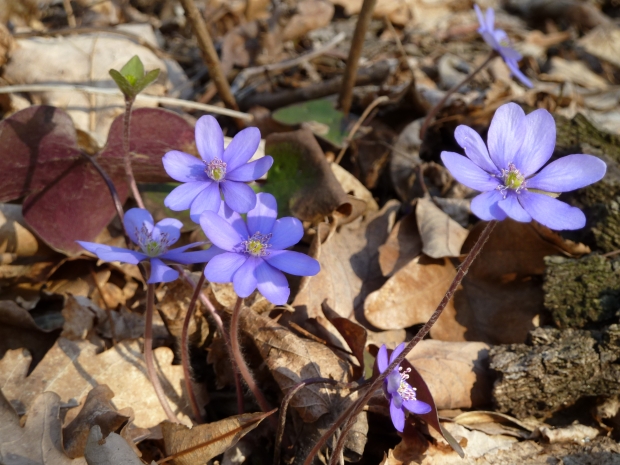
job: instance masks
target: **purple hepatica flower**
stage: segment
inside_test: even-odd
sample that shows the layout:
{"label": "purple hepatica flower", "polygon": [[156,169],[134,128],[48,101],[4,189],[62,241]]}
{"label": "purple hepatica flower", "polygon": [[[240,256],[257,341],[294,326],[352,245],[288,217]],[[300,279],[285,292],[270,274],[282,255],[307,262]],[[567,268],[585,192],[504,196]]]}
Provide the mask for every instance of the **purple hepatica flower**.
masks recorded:
{"label": "purple hepatica flower", "polygon": [[300,276],[313,276],[321,270],[318,261],[301,253],[283,250],[299,242],[303,235],[303,226],[297,218],[287,217],[276,220],[277,212],[276,200],[271,194],[258,193],[256,207],[247,213],[247,225],[238,213],[223,205],[219,215],[214,212],[206,211],[201,215],[200,223],[206,235],[214,245],[225,251],[221,255],[214,257],[205,267],[205,275],[208,280],[219,283],[232,282],[237,295],[243,298],[247,297],[257,288],[267,300],[276,305],[281,305],[287,302],[290,292],[287,280],[282,272]]}
{"label": "purple hepatica flower", "polygon": [[[407,380],[409,376],[410,369],[409,368],[403,373],[400,366],[395,369],[385,378],[383,387],[385,395],[390,403],[390,413],[392,421],[395,427],[399,432],[403,432],[405,423],[405,409],[415,414],[425,414],[431,411],[431,405],[416,399],[416,389],[410,386]],[[382,345],[377,356],[377,364],[381,373],[385,372],[390,364],[401,354],[405,347],[405,343],[402,343],[393,351],[388,361],[387,349],[385,345]]]}
{"label": "purple hepatica flower", "polygon": [[164,169],[173,179],[184,183],[173,190],[164,201],[165,206],[175,211],[190,210],[190,215],[193,221],[198,222],[202,211],[219,211],[222,194],[226,204],[234,211],[246,213],[256,205],[256,194],[246,183],[256,180],[265,174],[273,163],[272,157],[266,156],[248,164],[260,144],[260,131],[254,127],[247,128],[239,132],[225,150],[223,133],[215,118],[211,116],[202,116],[197,122],[195,130],[196,145],[202,160],[180,151],[168,151],[163,158]]}
{"label": "purple hepatica flower", "polygon": [[197,242],[168,251],[168,247],[179,240],[182,223],[175,219],[167,218],[155,224],[152,216],[146,209],[134,208],[126,212],[123,220],[125,229],[131,240],[140,247],[141,251],[137,251],[90,242],[76,241],[83,247],[105,261],[117,261],[135,265],[144,260],[149,260],[151,264],[151,272],[147,283],[170,282],[176,280],[180,274],[165,264],[162,260],[167,260],[181,264],[205,263],[221,251],[216,248],[205,250],[186,252],[190,248],[203,245],[203,242]]}
{"label": "purple hepatica flower", "polygon": [[525,86],[533,88],[531,81],[519,70],[518,63],[522,58],[521,54],[512,48],[510,41],[505,31],[498,29],[494,29],[494,22],[495,16],[493,8],[488,8],[486,12],[486,19],[483,15],[478,5],[475,3],[474,8],[480,24],[478,31],[482,36],[485,42],[494,50],[499,53],[510,70],[512,74],[520,80]]}
{"label": "purple hepatica flower", "polygon": [[585,216],[580,210],[554,198],[552,194],[574,190],[601,180],[607,168],[603,161],[591,155],[579,154],[565,156],[551,163],[538,172],[550,158],[554,150],[556,135],[555,122],[550,113],[543,109],[538,109],[526,116],[523,110],[512,102],[499,107],[492,120],[488,134],[488,150],[478,133],[464,125],[458,126],[455,132],[456,141],[465,151],[467,158],[452,152],[442,152],[441,157],[446,167],[458,181],[469,187],[484,192],[472,200],[471,207],[473,213],[483,220],[502,220],[508,217],[520,222],[528,222],[533,219],[544,225],[557,230],[582,228],[585,224]]}

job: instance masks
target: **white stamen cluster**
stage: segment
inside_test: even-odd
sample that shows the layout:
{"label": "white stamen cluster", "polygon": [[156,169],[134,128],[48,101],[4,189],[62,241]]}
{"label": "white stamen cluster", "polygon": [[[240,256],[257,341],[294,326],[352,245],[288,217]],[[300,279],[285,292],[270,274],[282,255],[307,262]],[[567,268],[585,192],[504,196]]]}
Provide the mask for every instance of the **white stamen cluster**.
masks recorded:
{"label": "white stamen cluster", "polygon": [[205,172],[209,177],[215,181],[221,181],[224,179],[226,172],[227,164],[218,158],[214,158],[213,160],[206,164]]}
{"label": "white stamen cluster", "polygon": [[403,400],[412,401],[417,400],[416,393],[416,388],[411,387],[406,381],[409,377],[409,373],[411,372],[411,368],[407,368],[403,374],[402,371],[402,367],[399,367],[400,377],[401,375],[401,381],[398,390],[399,395],[401,396]]}
{"label": "white stamen cluster", "polygon": [[247,253],[256,257],[260,257],[269,255],[269,251],[267,249],[271,247],[268,241],[272,238],[272,233],[263,235],[259,232],[255,232],[248,240],[242,242],[241,244],[244,249],[243,251]]}
{"label": "white stamen cluster", "polygon": [[146,225],[143,224],[139,231],[136,227],[136,236],[138,240],[138,244],[144,253],[151,257],[155,257],[164,253],[167,251],[170,244],[169,233],[161,233],[158,239],[153,239],[152,234],[147,228]]}
{"label": "white stamen cluster", "polygon": [[499,185],[496,189],[500,191],[505,199],[506,198],[508,189],[514,190],[518,195],[522,189],[526,189],[526,183],[525,176],[521,174],[514,164],[513,162],[508,165],[508,169],[502,169],[500,177],[503,181],[503,185]]}

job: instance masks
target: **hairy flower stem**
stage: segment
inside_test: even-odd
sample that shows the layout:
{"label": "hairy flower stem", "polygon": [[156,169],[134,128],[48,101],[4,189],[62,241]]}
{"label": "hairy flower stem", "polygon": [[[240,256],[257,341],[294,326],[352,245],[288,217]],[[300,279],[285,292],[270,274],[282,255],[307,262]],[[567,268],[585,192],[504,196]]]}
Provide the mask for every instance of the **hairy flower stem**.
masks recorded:
{"label": "hairy flower stem", "polygon": [[496,219],[492,220],[486,226],[458,270],[449,288],[429,320],[408,343],[400,355],[390,364],[388,368],[375,379],[360,399],[345,410],[324,435],[320,438],[304,461],[304,465],[311,465],[314,458],[329,439],[341,425],[345,425],[331,457],[338,457],[344,446],[344,442],[348,432],[355,422],[353,418],[362,410],[369,400],[381,386],[386,377],[400,365],[410,351],[426,336],[441,314],[456,291],[472,264],[479,254],[497,223]]}
{"label": "hairy flower stem", "polygon": [[137,203],[139,208],[145,208],[141,195],[138,189],[131,165],[130,140],[130,125],[132,108],[135,98],[129,98],[125,97],[125,110],[123,120],[123,141],[124,163],[127,180],[133,195]]}
{"label": "hairy flower stem", "polygon": [[147,284],[147,305],[145,319],[144,346],[144,357],[148,376],[153,386],[159,401],[169,420],[174,423],[179,423],[169,404],[156,372],[154,364],[152,345],[153,339],[152,330],[154,307],[154,299],[155,289],[154,284]]}
{"label": "hairy flower stem", "polygon": [[484,62],[460,82],[446,92],[442,99],[429,111],[420,130],[420,140],[423,141],[427,130],[436,115],[441,110],[448,99],[453,94],[466,84],[489,64],[492,59],[499,55],[497,52],[493,50]]}
{"label": "hairy flower stem", "polygon": [[[240,312],[243,299],[238,297],[232,313],[232,316],[230,326],[230,338],[232,353],[234,359],[238,370],[248,386],[250,390],[254,395],[262,411],[266,413],[272,410],[264,396],[258,387],[241,353],[239,342],[238,332]],[[238,411],[239,415],[244,412]]]}
{"label": "hairy flower stem", "polygon": [[186,387],[190,403],[195,419],[198,423],[202,423],[202,417],[193,388],[191,380],[191,375],[189,353],[189,346],[188,335],[190,322],[194,313],[198,297],[204,284],[205,278],[204,273],[201,273],[199,280],[195,287],[184,321],[181,338],[181,353],[182,363]]}

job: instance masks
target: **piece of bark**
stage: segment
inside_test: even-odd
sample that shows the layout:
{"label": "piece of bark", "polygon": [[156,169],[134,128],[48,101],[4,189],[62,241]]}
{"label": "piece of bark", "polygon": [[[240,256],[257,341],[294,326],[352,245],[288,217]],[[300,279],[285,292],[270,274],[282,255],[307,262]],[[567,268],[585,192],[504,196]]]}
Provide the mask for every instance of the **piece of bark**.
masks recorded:
{"label": "piece of bark", "polygon": [[509,413],[519,418],[531,416],[541,416],[571,405],[584,396],[612,396],[620,393],[620,365],[617,361],[620,357],[620,325],[615,324],[598,331],[568,329],[538,328],[531,332],[528,343],[497,346],[490,349],[490,367],[498,372],[498,378],[493,389],[493,401],[500,412]]}

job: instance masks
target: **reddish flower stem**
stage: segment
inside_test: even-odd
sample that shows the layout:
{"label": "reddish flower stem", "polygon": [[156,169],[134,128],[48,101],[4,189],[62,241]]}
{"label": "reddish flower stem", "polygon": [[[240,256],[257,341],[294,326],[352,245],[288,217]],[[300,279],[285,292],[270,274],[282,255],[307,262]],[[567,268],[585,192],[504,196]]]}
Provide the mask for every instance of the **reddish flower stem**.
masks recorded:
{"label": "reddish flower stem", "polygon": [[130,125],[132,108],[135,98],[125,98],[125,110],[123,118],[123,141],[124,165],[128,183],[136,201],[139,207],[143,209],[145,208],[141,195],[138,189],[131,165],[130,140]]}
{"label": "reddish flower stem", "polygon": [[340,426],[344,424],[341,434],[332,454],[332,460],[340,455],[348,432],[355,422],[356,415],[362,410],[369,400],[381,386],[385,378],[402,363],[408,353],[426,336],[445,308],[488,239],[498,221],[492,220],[486,226],[471,250],[459,268],[449,288],[436,309],[427,322],[407,345],[400,355],[392,362],[386,370],[377,377],[367,389],[365,394],[356,402],[346,409],[325,434],[317,442],[304,461],[304,465],[311,465],[314,458],[329,439]]}
{"label": "reddish flower stem", "polygon": [[174,423],[179,423],[169,404],[156,372],[154,364],[152,345],[153,339],[152,332],[152,328],[154,308],[154,284],[147,284],[147,303],[145,319],[144,346],[144,357],[148,376],[153,386],[159,401],[169,420]]}
{"label": "reddish flower stem", "polygon": [[470,81],[475,76],[486,67],[495,56],[497,56],[497,52],[493,50],[489,55],[485,61],[461,81],[453,87],[447,91],[443,97],[428,113],[420,130],[420,140],[423,141],[427,130],[434,118],[444,105],[451,95],[455,93],[459,89]]}
{"label": "reddish flower stem", "polygon": [[204,284],[205,278],[204,273],[201,273],[199,280],[195,287],[184,321],[181,338],[181,353],[182,363],[186,387],[190,403],[195,419],[198,423],[202,423],[202,417],[193,388],[191,380],[191,369],[189,357],[189,343],[188,338],[189,326],[196,307],[196,303],[199,295]]}

